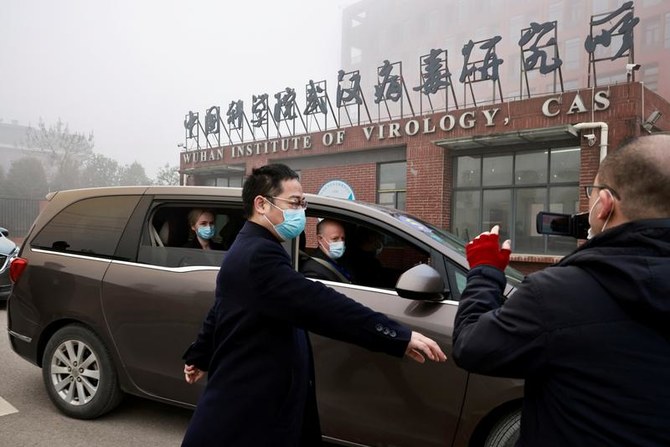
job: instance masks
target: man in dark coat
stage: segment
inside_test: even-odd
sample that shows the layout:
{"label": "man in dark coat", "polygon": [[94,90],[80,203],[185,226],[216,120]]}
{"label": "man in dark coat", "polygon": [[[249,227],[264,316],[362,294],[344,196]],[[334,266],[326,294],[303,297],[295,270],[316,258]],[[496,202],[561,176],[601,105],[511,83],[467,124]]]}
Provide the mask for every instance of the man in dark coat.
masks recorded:
{"label": "man in dark coat", "polygon": [[601,165],[593,184],[585,188],[589,201],[590,239],[555,265],[528,276],[515,292],[503,303],[502,293],[505,283],[503,271],[509,260],[509,240],[499,247],[497,226],[489,233],[484,233],[466,246],[466,253],[472,269],[459,305],[454,332],[453,358],[459,366],[476,373],[526,379],[518,446],[670,446],[670,247],[670,135],[640,137],[608,155]]}
{"label": "man in dark coat", "polygon": [[208,372],[208,381],[181,445],[189,447],[223,446],[230,447],[312,447],[322,445],[315,395],[313,363],[307,330],[399,357],[406,355],[422,363],[425,354],[430,360],[443,361],[447,359],[434,341],[409,329],[325,286],[321,283],[309,280],[292,268],[290,258],[280,242],[297,237],[304,229],[305,220],[303,192],[296,173],[284,165],[268,165],[254,170],[245,182],[242,195],[247,221],[235,240],[222,264],[217,280],[215,303],[207,315],[197,339],[184,355],[186,382],[193,383]]}
{"label": "man in dark coat", "polygon": [[342,224],[332,219],[323,219],[317,225],[317,240],[318,246],[314,254],[305,260],[300,269],[300,270],[307,278],[323,279],[337,282],[352,283],[352,278],[351,273],[345,265],[340,262],[346,248],[345,244],[346,240],[345,230]]}

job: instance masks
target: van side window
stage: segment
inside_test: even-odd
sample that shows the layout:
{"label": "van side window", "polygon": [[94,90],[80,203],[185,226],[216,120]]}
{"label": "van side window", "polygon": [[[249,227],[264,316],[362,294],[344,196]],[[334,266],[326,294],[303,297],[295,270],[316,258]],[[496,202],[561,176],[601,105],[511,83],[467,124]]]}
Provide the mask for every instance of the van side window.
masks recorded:
{"label": "van side window", "polygon": [[[358,223],[340,219],[330,218],[338,221],[345,229],[345,247],[344,255],[336,262],[342,270],[346,270],[354,284],[393,290],[401,274],[417,264],[431,262],[430,254],[404,239],[374,226],[364,223]],[[298,269],[302,271],[309,258],[317,256],[325,259],[325,255],[317,252],[321,249],[317,243],[316,230],[319,216],[310,216],[307,220],[306,229],[299,242]]]}
{"label": "van side window", "polygon": [[[226,253],[244,222],[241,209],[232,209],[222,208],[218,205],[187,204],[183,203],[177,204],[172,203],[158,206],[153,209],[146,224],[146,230],[138,254],[138,263],[167,267],[206,266],[219,267]],[[216,232],[210,243],[210,249],[205,250],[200,248],[189,221],[189,213],[193,210],[205,210],[213,215]]]}
{"label": "van side window", "polygon": [[353,271],[354,283],[362,285],[387,289],[394,289],[401,274],[418,264],[425,263],[430,263],[430,255],[407,241],[394,235],[381,232],[373,228],[358,226],[354,231],[348,242],[344,261],[349,262]]}
{"label": "van side window", "polygon": [[87,199],[69,205],[51,220],[31,242],[31,247],[64,252],[111,258],[114,254],[123,231],[132,212],[140,199],[140,196],[107,196]]}

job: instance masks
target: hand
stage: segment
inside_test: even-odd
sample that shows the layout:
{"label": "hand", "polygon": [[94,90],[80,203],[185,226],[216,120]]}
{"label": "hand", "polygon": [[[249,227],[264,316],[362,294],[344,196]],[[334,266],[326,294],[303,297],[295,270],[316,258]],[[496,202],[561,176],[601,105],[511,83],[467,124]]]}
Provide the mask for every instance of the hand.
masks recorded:
{"label": "hand", "polygon": [[431,360],[439,362],[444,362],[447,358],[446,356],[435,341],[417,332],[411,332],[411,338],[406,349],[405,355],[419,363],[424,363],[425,359],[424,355],[426,356]]}
{"label": "hand", "polygon": [[185,381],[189,384],[194,384],[199,380],[205,375],[205,371],[200,370],[200,369],[193,365],[185,365],[184,368]]}
{"label": "hand", "polygon": [[487,265],[495,267],[503,271],[509,263],[509,259],[511,252],[511,242],[509,239],[503,242],[502,249],[499,246],[499,226],[495,225],[490,232],[484,232],[466,245],[466,256],[471,268],[481,265]]}

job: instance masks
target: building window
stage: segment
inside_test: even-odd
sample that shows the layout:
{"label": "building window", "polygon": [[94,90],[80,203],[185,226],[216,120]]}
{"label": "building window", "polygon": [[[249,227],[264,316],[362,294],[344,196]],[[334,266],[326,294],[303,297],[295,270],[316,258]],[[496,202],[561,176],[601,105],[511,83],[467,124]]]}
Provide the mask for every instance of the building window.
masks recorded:
{"label": "building window", "polygon": [[377,203],[381,205],[388,206],[401,210],[405,210],[406,206],[406,176],[407,164],[404,160],[403,162],[383,163],[378,165],[377,199]]}
{"label": "building window", "polygon": [[566,70],[574,70],[579,68],[579,64],[582,51],[582,38],[576,38],[565,41],[565,49],[564,53],[563,66]]}
{"label": "building window", "polygon": [[651,64],[645,66],[643,70],[643,79],[645,86],[652,91],[657,91],[658,89],[659,69],[657,64]]}
{"label": "building window", "polygon": [[362,25],[366,18],[366,11],[363,11],[358,13],[353,17],[351,19],[351,28],[355,28],[361,25]]}
{"label": "building window", "polygon": [[219,177],[210,177],[204,179],[203,186],[233,187],[242,187],[243,181],[243,175],[232,175],[231,176]]}
{"label": "building window", "polygon": [[496,225],[500,225],[501,240],[511,239],[515,253],[534,254],[566,254],[576,247],[576,242],[573,238],[541,235],[535,231],[535,222],[538,211],[548,211],[572,214],[578,211],[579,203],[580,147],[564,147],[499,154],[484,154],[457,156],[454,161],[454,193],[451,231],[464,240],[469,240]]}
{"label": "building window", "polygon": [[350,50],[350,63],[353,65],[360,64],[362,59],[362,49],[355,47],[351,47]]}
{"label": "building window", "polygon": [[647,46],[655,46],[659,44],[661,40],[661,30],[660,21],[657,19],[649,19],[646,25],[644,32],[644,44]]}
{"label": "building window", "polygon": [[593,0],[592,7],[592,14],[594,15],[598,15],[606,13],[610,11],[610,4],[609,0]]}
{"label": "building window", "polygon": [[557,21],[560,25],[563,21],[563,13],[565,6],[561,0],[557,2],[552,2],[548,7],[548,21]]}

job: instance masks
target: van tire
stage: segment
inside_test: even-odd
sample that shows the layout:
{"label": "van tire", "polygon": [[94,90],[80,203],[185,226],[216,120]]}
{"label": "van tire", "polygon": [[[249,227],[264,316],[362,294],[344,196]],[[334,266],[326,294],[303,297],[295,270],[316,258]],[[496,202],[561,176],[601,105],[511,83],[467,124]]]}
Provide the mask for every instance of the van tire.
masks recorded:
{"label": "van tire", "polygon": [[516,410],[503,418],[495,425],[485,440],[484,447],[513,447],[519,438],[520,432],[521,410]]}
{"label": "van tire", "polygon": [[49,340],[45,348],[42,365],[42,376],[48,395],[56,407],[67,416],[79,419],[94,419],[110,411],[119,405],[124,395],[119,386],[117,374],[109,351],[102,341],[93,332],[81,325],[70,325],[60,329]]}

